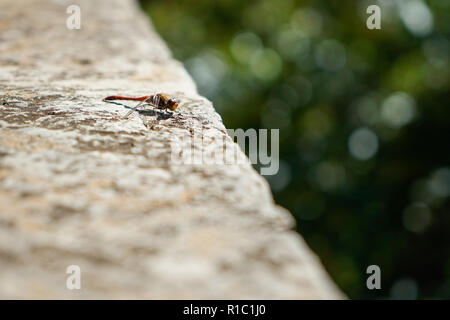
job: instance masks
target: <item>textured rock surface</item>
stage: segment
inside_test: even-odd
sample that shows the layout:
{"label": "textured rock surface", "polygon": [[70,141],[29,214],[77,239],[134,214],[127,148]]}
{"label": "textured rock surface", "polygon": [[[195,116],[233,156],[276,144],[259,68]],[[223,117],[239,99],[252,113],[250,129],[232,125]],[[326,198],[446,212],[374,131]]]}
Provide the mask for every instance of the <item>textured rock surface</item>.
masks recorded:
{"label": "textured rock surface", "polygon": [[[327,298],[342,298],[315,256],[307,247],[299,235],[289,230],[293,222],[289,213],[274,205],[267,182],[247,163],[231,165],[173,165],[170,160],[170,145],[194,130],[202,129],[207,133],[207,148],[220,149],[224,143],[233,148],[238,148],[226,134],[225,128],[210,102],[198,95],[194,84],[180,63],[172,59],[167,48],[132,1],[76,1],[81,8],[81,30],[66,29],[67,7],[72,1],[27,0],[1,1],[0,7],[0,298]],[[121,118],[132,104],[114,104],[102,102],[103,97],[113,94],[143,95],[154,92],[165,92],[181,98],[183,104],[171,118],[150,110],[132,113],[128,119]],[[82,290],[66,290],[66,268],[74,263],[82,269]]]}

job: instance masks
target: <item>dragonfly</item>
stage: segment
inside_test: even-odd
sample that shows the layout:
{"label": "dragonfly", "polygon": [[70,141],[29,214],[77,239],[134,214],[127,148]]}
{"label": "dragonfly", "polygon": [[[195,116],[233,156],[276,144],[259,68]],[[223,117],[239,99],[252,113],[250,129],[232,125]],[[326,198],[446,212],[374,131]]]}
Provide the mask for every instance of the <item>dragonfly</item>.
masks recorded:
{"label": "dragonfly", "polygon": [[161,93],[156,93],[158,94],[153,94],[145,96],[137,97],[132,97],[115,95],[104,98],[103,101],[124,100],[139,101],[139,103],[128,112],[123,118],[126,118],[139,107],[143,104],[149,104],[160,110],[169,110],[174,111],[178,106],[180,102],[176,99],[172,98],[165,94]]}

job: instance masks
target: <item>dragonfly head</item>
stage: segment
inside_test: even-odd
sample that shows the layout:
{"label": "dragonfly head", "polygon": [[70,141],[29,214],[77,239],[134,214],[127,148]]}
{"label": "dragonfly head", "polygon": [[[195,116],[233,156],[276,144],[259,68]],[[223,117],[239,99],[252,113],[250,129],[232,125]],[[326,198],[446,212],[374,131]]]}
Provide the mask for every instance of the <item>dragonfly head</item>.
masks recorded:
{"label": "dragonfly head", "polygon": [[168,108],[173,111],[174,110],[178,107],[179,103],[176,99],[175,99],[172,98],[167,101]]}

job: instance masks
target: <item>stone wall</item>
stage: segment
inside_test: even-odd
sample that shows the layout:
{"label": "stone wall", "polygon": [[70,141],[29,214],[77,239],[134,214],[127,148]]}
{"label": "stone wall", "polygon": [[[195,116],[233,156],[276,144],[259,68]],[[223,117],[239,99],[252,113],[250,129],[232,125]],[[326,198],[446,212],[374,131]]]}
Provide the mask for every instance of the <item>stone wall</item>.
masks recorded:
{"label": "stone wall", "polygon": [[[244,163],[228,165],[174,165],[171,159],[171,146],[181,143],[182,138],[200,129],[206,134],[206,144],[198,147],[216,150],[238,147],[227,135],[224,125],[210,102],[198,94],[194,83],[181,64],[173,59],[167,47],[134,2],[127,0],[94,1],[78,0],[81,11],[81,30],[69,30],[66,26],[67,8],[73,1],[26,0],[2,1],[0,5],[0,298],[104,298],[164,298],[307,299],[343,297],[299,235],[292,230],[293,220],[289,212],[275,205],[267,182],[254,170],[239,149],[238,156]],[[182,105],[172,115],[147,108],[124,119],[129,103],[105,103],[102,98],[111,94],[143,95],[155,92],[164,92],[181,99]],[[81,269],[82,289],[68,291],[66,267],[77,264]]]}

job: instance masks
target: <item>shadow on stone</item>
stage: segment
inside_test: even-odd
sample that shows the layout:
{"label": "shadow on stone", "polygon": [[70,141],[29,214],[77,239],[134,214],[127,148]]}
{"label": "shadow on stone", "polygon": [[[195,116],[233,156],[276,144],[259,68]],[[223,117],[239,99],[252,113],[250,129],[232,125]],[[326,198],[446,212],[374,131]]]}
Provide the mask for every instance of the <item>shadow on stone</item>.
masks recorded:
{"label": "shadow on stone", "polygon": [[[136,109],[138,110],[134,110],[140,114],[147,116],[157,116],[157,120],[165,120],[171,118],[173,118],[173,113],[169,111],[149,110],[142,110]],[[103,101],[107,103],[108,103],[122,106],[128,109],[132,109],[134,107],[131,107],[122,103],[111,101]]]}

